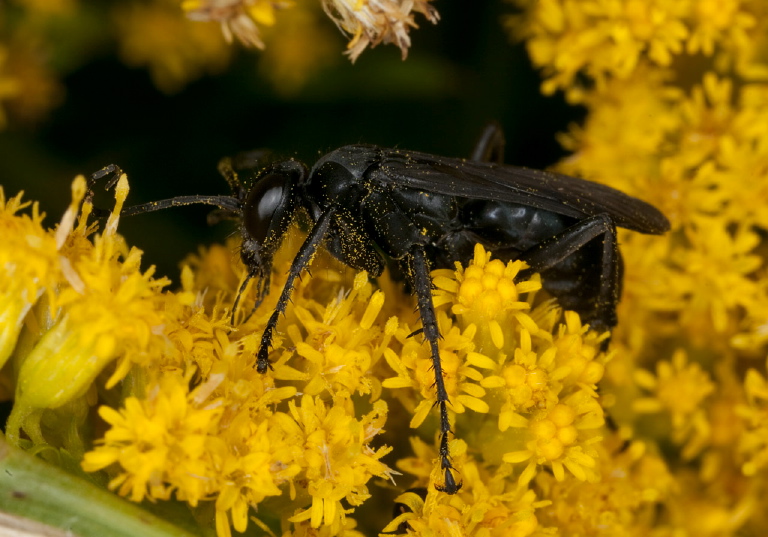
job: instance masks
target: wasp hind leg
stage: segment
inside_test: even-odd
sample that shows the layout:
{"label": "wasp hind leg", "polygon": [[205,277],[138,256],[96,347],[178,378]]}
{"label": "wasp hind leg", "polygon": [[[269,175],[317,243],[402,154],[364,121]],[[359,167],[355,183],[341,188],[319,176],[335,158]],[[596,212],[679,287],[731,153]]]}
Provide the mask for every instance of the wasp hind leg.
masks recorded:
{"label": "wasp hind leg", "polygon": [[[527,262],[530,268],[520,273],[519,278],[526,278],[535,272],[545,272],[551,269],[557,270],[558,265],[593,241],[602,239],[600,259],[591,264],[577,268],[587,275],[595,269],[598,277],[585,278],[574,299],[573,292],[566,293],[565,297],[570,298],[571,305],[594,330],[601,331],[611,330],[617,324],[616,307],[620,298],[621,284],[621,260],[616,237],[616,227],[609,215],[597,215],[585,219],[546,240],[520,255],[519,259]],[[602,344],[602,351],[607,349],[609,339],[605,339]],[[552,294],[559,298],[557,290],[547,289]],[[547,278],[545,274],[544,281],[546,290]]]}
{"label": "wasp hind leg", "polygon": [[439,351],[438,340],[442,338],[439,333],[436,316],[432,299],[432,283],[429,272],[429,266],[424,248],[420,245],[416,245],[410,249],[410,275],[413,289],[417,297],[418,308],[422,324],[422,333],[430,345],[432,365],[435,376],[436,404],[439,411],[440,433],[440,440],[439,453],[441,468],[444,475],[444,485],[435,487],[440,491],[455,495],[460,489],[463,483],[457,483],[453,474],[455,470],[451,462],[448,441],[451,430],[447,406],[449,402],[445,384]]}

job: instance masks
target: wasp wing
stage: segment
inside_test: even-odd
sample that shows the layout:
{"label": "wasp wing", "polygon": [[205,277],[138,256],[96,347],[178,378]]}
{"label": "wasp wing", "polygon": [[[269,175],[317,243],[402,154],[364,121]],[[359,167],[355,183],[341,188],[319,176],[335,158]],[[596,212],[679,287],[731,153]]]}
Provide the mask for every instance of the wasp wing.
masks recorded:
{"label": "wasp wing", "polygon": [[381,149],[379,168],[372,173],[374,178],[421,191],[474,199],[494,200],[530,206],[555,213],[578,218],[602,214],[609,214],[617,226],[645,233],[660,234],[669,230],[669,223],[665,216],[652,205],[605,185],[551,172],[470,160],[434,156],[426,153],[393,149]]}

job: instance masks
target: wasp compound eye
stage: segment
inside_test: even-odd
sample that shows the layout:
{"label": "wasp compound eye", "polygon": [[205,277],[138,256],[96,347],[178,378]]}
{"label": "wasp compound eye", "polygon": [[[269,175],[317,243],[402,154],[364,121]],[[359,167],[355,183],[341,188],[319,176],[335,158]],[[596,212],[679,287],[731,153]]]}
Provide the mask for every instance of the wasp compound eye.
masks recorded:
{"label": "wasp compound eye", "polygon": [[243,210],[243,224],[248,235],[254,240],[262,245],[269,241],[280,237],[285,230],[295,208],[293,180],[291,176],[283,173],[269,173],[257,181],[251,189],[245,202]]}

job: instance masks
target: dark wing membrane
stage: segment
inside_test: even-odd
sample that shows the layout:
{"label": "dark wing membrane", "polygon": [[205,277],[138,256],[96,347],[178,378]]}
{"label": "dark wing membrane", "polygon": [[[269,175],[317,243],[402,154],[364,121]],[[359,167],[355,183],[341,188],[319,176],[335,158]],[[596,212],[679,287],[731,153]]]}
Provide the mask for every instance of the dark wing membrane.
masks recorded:
{"label": "dark wing membrane", "polygon": [[436,156],[424,153],[392,149],[381,149],[380,166],[372,175],[382,180],[418,190],[460,197],[501,201],[530,206],[560,214],[577,218],[602,214],[610,214],[617,226],[645,233],[659,234],[669,230],[669,223],[665,216],[652,205],[605,185],[550,172],[511,166]]}

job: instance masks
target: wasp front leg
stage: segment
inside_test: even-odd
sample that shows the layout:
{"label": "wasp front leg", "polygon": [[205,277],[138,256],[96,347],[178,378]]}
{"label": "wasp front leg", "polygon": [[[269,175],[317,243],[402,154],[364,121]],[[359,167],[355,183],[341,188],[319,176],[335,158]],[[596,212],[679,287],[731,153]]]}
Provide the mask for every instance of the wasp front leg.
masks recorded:
{"label": "wasp front leg", "polygon": [[447,406],[449,402],[444,380],[438,342],[441,337],[439,333],[435,311],[432,298],[432,285],[426,253],[422,245],[414,245],[410,250],[409,254],[411,283],[417,298],[418,309],[422,323],[422,331],[430,346],[432,366],[435,375],[436,405],[439,411],[440,433],[440,441],[439,452],[441,468],[444,474],[444,485],[435,487],[439,490],[451,494],[457,493],[462,486],[461,482],[457,483],[453,475],[454,469],[450,459],[448,440],[451,432]]}
{"label": "wasp front leg", "polygon": [[313,227],[309,235],[302,245],[291,265],[287,279],[276,306],[269,319],[263,333],[257,356],[257,371],[264,374],[270,366],[269,357],[269,351],[271,347],[273,335],[280,315],[284,313],[291,296],[295,280],[309,265],[319,245],[323,242],[335,213],[335,209],[331,208],[323,213]]}

